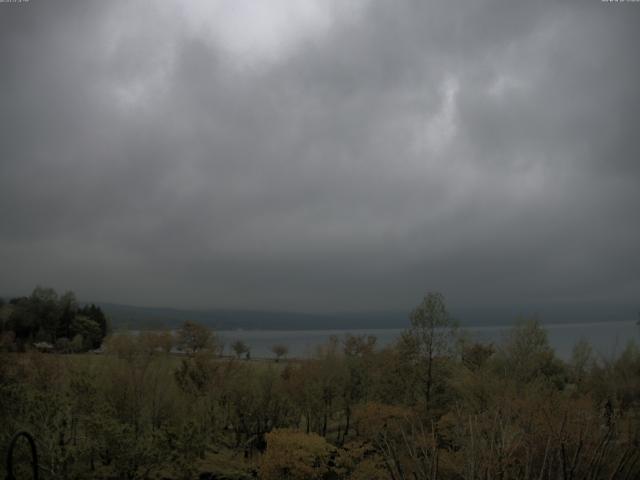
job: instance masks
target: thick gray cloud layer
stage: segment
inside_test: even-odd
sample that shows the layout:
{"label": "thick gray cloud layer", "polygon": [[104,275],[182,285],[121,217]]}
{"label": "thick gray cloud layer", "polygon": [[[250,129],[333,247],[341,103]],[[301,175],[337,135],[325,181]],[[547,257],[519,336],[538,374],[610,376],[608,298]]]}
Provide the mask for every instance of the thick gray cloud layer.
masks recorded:
{"label": "thick gray cloud layer", "polygon": [[152,2],[127,0],[60,2],[34,0],[20,4],[0,4],[0,292],[27,292],[37,283],[75,290],[80,298],[153,305],[256,308],[319,311],[410,308],[426,290],[440,290],[456,305],[638,300],[640,289],[640,154],[638,128],[640,105],[640,4],[591,2],[383,2],[277,1]]}

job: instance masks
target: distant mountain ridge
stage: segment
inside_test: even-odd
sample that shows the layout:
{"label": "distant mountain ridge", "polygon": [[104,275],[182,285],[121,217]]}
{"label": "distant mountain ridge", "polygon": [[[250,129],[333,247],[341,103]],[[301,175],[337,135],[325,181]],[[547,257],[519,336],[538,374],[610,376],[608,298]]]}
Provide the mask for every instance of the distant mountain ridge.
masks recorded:
{"label": "distant mountain ridge", "polygon": [[159,328],[178,328],[185,320],[194,321],[221,330],[245,329],[250,330],[307,330],[330,329],[361,329],[402,328],[408,325],[408,318],[406,314],[393,312],[328,314],[320,314],[289,312],[216,309],[208,310],[194,310],[153,307],[142,307],[98,302],[97,304],[105,311],[111,320],[114,328],[146,329]]}
{"label": "distant mountain ridge", "polygon": [[[156,307],[145,307],[99,302],[94,302],[102,308],[110,318],[114,328],[142,329],[177,328],[186,320],[197,322],[219,330],[233,330],[237,329],[256,330],[357,330],[399,328],[409,327],[409,310],[404,311],[326,313],[309,313],[223,309],[197,310]],[[452,316],[463,326],[512,325],[522,318],[536,317],[543,323],[572,323],[627,320],[637,319],[638,309],[633,305],[597,302],[519,307],[512,306],[496,307],[468,307],[451,309]]]}

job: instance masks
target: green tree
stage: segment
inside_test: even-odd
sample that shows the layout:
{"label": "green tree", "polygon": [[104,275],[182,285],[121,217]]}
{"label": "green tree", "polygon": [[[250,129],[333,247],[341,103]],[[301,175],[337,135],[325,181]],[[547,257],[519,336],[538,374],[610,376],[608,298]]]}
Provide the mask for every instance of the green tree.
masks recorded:
{"label": "green tree", "polygon": [[82,334],[76,334],[71,341],[69,347],[73,352],[77,353],[86,350],[86,345],[85,340]]}
{"label": "green tree", "polygon": [[213,363],[211,356],[203,353],[196,353],[192,356],[183,358],[178,369],[175,370],[174,377],[181,390],[191,395],[198,396],[205,395],[214,381],[216,369]]}
{"label": "green tree", "polygon": [[56,336],[70,338],[74,335],[71,330],[71,325],[75,316],[78,314],[78,305],[74,292],[68,291],[59,298],[59,307],[60,315],[57,323]]}
{"label": "green tree", "polygon": [[36,311],[31,306],[28,297],[24,297],[19,299],[12,299],[12,310],[6,323],[6,329],[14,332],[16,341],[21,344],[30,339],[36,334],[40,327],[40,322]]}
{"label": "green tree", "polygon": [[504,375],[509,378],[518,382],[530,382],[537,379],[548,379],[560,387],[564,381],[562,365],[556,357],[552,348],[548,343],[547,332],[540,324],[537,319],[528,319],[521,322],[507,333],[506,340],[498,352],[498,365]]}
{"label": "green tree", "polygon": [[495,352],[494,344],[485,344],[477,342],[467,342],[462,345],[461,358],[462,356],[462,362],[470,371],[476,371],[483,367]]}
{"label": "green tree", "polygon": [[249,348],[247,344],[241,340],[235,340],[231,345],[232,350],[233,350],[237,357],[238,358],[239,358],[244,354],[248,353],[249,352]]}
{"label": "green tree", "polygon": [[194,322],[189,321],[185,321],[178,333],[178,344],[185,352],[194,353],[204,350],[215,351],[217,348],[217,344],[215,334],[210,328]]}
{"label": "green tree", "polygon": [[344,360],[345,370],[342,393],[342,399],[344,404],[345,420],[345,424],[343,438],[349,435],[351,424],[353,406],[359,402],[366,399],[369,392],[371,381],[371,364],[375,351],[376,337],[371,335],[358,335],[346,334],[344,341],[344,345],[343,352],[345,356]]}
{"label": "green tree", "polygon": [[93,304],[89,304],[91,305],[86,305],[79,310],[78,313],[88,317],[95,321],[100,327],[102,336],[102,338],[106,337],[109,332],[110,328],[109,322],[106,316],[100,307]]}
{"label": "green tree", "polygon": [[76,315],[72,320],[69,329],[73,339],[79,334],[84,340],[83,350],[87,350],[100,347],[102,340],[102,332],[100,326],[95,321],[88,317],[83,315]]}
{"label": "green tree", "polygon": [[157,332],[148,331],[143,333],[139,336],[144,348],[151,352],[162,352],[167,354],[170,353],[174,345],[175,341],[172,331],[164,330],[163,331]]}
{"label": "green tree", "polygon": [[373,353],[377,341],[377,337],[372,335],[357,335],[347,334],[344,339],[344,354],[349,357],[361,357],[369,355]]}
{"label": "green tree", "polygon": [[37,286],[29,297],[21,297],[13,299],[10,302],[13,307],[8,323],[7,328],[14,331],[17,339],[21,344],[32,341],[39,332],[41,337],[46,337],[46,340],[52,343],[55,341],[58,323],[60,315],[58,296],[54,289]]}
{"label": "green tree", "polygon": [[165,331],[160,332],[159,337],[160,345],[162,349],[165,353],[170,353],[172,350],[175,343],[175,339],[173,333],[167,330],[163,330]]}
{"label": "green tree", "polygon": [[591,346],[587,341],[583,339],[578,342],[573,348],[571,358],[569,362],[569,371],[572,382],[579,385],[583,382],[594,363],[593,350]]}
{"label": "green tree", "polygon": [[307,434],[292,430],[275,430],[266,435],[267,449],[261,460],[260,469],[260,478],[266,480],[321,480],[330,471],[329,465],[332,449],[325,439],[315,434]]}
{"label": "green tree", "polygon": [[273,352],[276,357],[276,362],[278,362],[281,358],[286,356],[288,353],[288,348],[286,345],[280,344],[276,344],[271,347],[271,351]]}
{"label": "green tree", "polygon": [[45,287],[37,286],[33,291],[29,299],[28,308],[36,318],[36,332],[39,326],[46,330],[50,342],[54,343],[56,336],[58,323],[60,316],[60,304],[58,295],[54,289]]}
{"label": "green tree", "polygon": [[427,411],[430,407],[435,373],[434,371],[438,357],[444,357],[452,354],[457,334],[457,325],[447,311],[443,295],[439,293],[428,293],[417,307],[411,312],[410,317],[411,326],[401,337],[401,349],[420,376]]}

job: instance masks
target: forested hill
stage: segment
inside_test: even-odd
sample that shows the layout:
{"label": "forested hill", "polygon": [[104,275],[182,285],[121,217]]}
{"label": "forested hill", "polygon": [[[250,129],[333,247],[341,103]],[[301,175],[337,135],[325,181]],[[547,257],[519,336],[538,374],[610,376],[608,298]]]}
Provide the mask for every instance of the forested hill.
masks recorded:
{"label": "forested hill", "polygon": [[[219,330],[237,329],[292,330],[349,329],[407,328],[409,311],[366,312],[317,314],[285,312],[213,309],[209,310],[194,310],[135,306],[96,302],[110,318],[114,328],[144,329],[167,328],[177,328],[186,320],[197,322]],[[574,302],[564,304],[519,306],[451,308],[453,317],[463,326],[511,325],[520,318],[535,316],[545,323],[570,323],[630,320],[637,317],[639,308],[635,305],[599,302]]]}
{"label": "forested hill", "polygon": [[133,306],[105,303],[98,303],[109,317],[114,328],[144,329],[163,328],[179,328],[185,320],[197,322],[219,330],[248,329],[275,330],[353,329],[404,328],[408,325],[407,312],[347,313],[339,314],[310,314],[306,313],[215,309],[209,310],[194,310]]}

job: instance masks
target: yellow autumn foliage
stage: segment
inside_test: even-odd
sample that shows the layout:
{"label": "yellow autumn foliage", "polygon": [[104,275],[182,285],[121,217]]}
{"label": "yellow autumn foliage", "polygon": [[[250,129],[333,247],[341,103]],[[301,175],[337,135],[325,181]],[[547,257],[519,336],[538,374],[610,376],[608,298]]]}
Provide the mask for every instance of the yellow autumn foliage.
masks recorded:
{"label": "yellow autumn foliage", "polygon": [[321,479],[329,469],[328,463],[331,456],[332,446],[321,436],[314,434],[307,434],[293,429],[278,429],[266,434],[267,449],[260,462],[260,480],[308,480]]}

